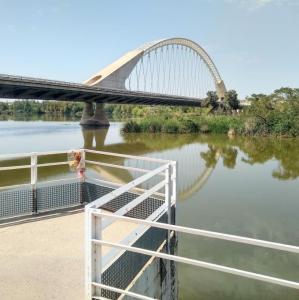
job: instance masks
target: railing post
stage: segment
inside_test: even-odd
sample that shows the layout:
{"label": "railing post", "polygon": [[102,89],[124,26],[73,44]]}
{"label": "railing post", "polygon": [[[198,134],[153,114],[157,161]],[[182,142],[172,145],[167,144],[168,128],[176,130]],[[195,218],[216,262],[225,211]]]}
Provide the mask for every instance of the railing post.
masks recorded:
{"label": "railing post", "polygon": [[83,190],[83,185],[85,181],[86,165],[85,159],[86,154],[85,149],[82,149],[81,152],[80,168],[82,172],[80,179],[80,204],[82,204],[84,203]]}
{"label": "railing post", "polygon": [[171,176],[172,188],[172,203],[176,208],[177,194],[177,163],[176,161],[172,163],[172,172]]}
{"label": "railing post", "polygon": [[37,205],[37,168],[37,155],[36,153],[32,153],[31,156],[31,177],[32,195],[32,211],[33,213],[37,213],[38,208]]}
{"label": "railing post", "polygon": [[[172,195],[171,188],[171,177],[170,179],[171,171],[171,164],[167,164],[167,168],[165,171],[165,200],[167,207],[167,214],[168,224],[171,224],[172,220],[171,215],[171,193]],[[172,283],[171,276],[171,264],[170,260],[166,260],[166,266],[167,274],[166,276],[167,280],[166,285],[171,288],[171,281]],[[167,232],[167,253],[171,255],[171,232],[169,229]],[[170,288],[169,291],[171,290]]]}
{"label": "railing post", "polygon": [[[177,163],[175,160],[171,165],[171,186],[172,190],[171,201],[173,211],[171,211],[172,217],[171,221],[174,226],[176,223],[176,212],[177,190]],[[170,260],[171,278],[170,284],[171,288],[171,299],[178,299],[178,275],[175,262]],[[175,230],[173,233],[171,244],[170,254],[174,255],[176,254],[177,246],[177,236]]]}
{"label": "railing post", "polygon": [[[97,244],[97,245],[92,242],[93,238],[94,239],[102,240],[102,217],[96,216],[92,213],[92,209],[89,208],[85,210],[85,276],[86,300],[91,300],[96,294],[96,287],[92,283],[94,282],[101,283],[102,263],[102,246]],[[101,211],[100,209],[96,211]]]}
{"label": "railing post", "polygon": [[[171,192],[171,187],[170,174],[170,170],[171,166],[172,165],[168,164],[167,168],[165,171],[165,200],[167,207],[168,220],[168,224],[171,224],[171,199],[172,201]],[[168,238],[170,238],[169,236]]]}

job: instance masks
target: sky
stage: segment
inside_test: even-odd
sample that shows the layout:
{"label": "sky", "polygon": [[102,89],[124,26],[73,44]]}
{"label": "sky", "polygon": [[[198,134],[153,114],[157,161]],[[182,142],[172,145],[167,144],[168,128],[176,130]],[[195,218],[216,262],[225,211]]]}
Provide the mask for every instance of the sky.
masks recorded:
{"label": "sky", "polygon": [[235,89],[242,98],[253,93],[269,93],[282,86],[299,87],[299,0],[93,0],[28,0],[24,1],[10,0],[0,0],[0,73],[5,74],[21,75],[76,82],[82,82],[127,52],[149,41],[173,37],[185,37],[193,40],[202,46],[210,55],[217,67],[228,89]]}

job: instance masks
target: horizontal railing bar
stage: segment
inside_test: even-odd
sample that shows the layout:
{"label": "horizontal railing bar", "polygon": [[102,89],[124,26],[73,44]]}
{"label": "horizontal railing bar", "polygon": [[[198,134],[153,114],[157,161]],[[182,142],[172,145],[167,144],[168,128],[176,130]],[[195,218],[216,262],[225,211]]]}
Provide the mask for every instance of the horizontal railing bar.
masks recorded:
{"label": "horizontal railing bar", "polygon": [[114,247],[127,250],[132,252],[146,255],[160,258],[174,261],[211,270],[218,271],[251,279],[254,279],[260,281],[274,284],[295,289],[299,289],[299,283],[297,282],[282,279],[270,276],[259,274],[238,269],[224,266],[215,264],[193,259],[183,257],[144,249],[139,248],[116,243],[108,242],[100,240],[92,239],[92,242],[103,246]]}
{"label": "horizontal railing bar", "polygon": [[[120,256],[125,251],[121,249],[112,248],[102,259],[102,265],[103,269],[102,270],[103,272],[109,268]],[[143,225],[139,226],[123,239],[119,242],[123,244],[134,244],[147,230],[147,226]],[[167,209],[167,205],[165,203],[161,206],[150,215],[147,219],[153,220],[157,220],[158,219],[164,214]]]}
{"label": "horizontal railing bar", "polygon": [[46,163],[42,164],[38,164],[35,166],[40,167],[45,167],[54,166],[65,165],[70,163],[70,161],[64,161],[62,162]]}
{"label": "horizontal railing bar", "polygon": [[[10,170],[14,170],[21,169],[31,168],[31,165],[19,165],[17,166],[1,167],[0,166],[0,171]],[[65,161],[63,162],[55,162],[51,163],[37,164],[36,167],[41,167],[56,166],[69,164],[69,161]]]}
{"label": "horizontal railing bar", "polygon": [[138,185],[148,180],[158,174],[162,172],[168,168],[168,163],[157,168],[150,172],[139,177],[117,189],[103,196],[87,205],[86,204],[86,209],[91,208],[96,208],[102,205],[103,205],[124,193],[127,192]]}
{"label": "horizontal railing bar", "polygon": [[38,156],[52,155],[59,154],[68,154],[68,152],[73,151],[77,152],[83,150],[81,149],[70,149],[72,150],[59,151],[55,151],[41,152],[32,153],[35,154]]}
{"label": "horizontal railing bar", "polygon": [[[155,298],[153,298],[141,295],[133,292],[129,292],[129,291],[117,288],[103,284],[94,282],[92,282],[92,285],[96,287],[101,288],[115,292],[139,299],[144,300],[158,300]],[[95,298],[93,295],[92,298]]]}
{"label": "horizontal railing bar", "polygon": [[147,173],[153,170],[145,169],[144,169],[132,167],[123,166],[119,165],[106,163],[93,161],[89,160],[85,160],[86,163],[94,164],[96,165],[109,167],[114,168],[124,169],[127,170],[136,171],[140,172]]}
{"label": "horizontal railing bar", "polygon": [[158,228],[176,231],[177,232],[185,233],[195,235],[224,240],[241,243],[249,245],[257,246],[290,252],[298,254],[299,252],[299,247],[297,246],[278,243],[256,239],[227,234],[210,231],[199,229],[191,228],[163,223],[155,222],[147,220],[144,220],[111,214],[112,215],[93,210],[92,213],[94,215],[122,220],[123,221],[129,222],[146,225]]}
{"label": "horizontal railing bar", "polygon": [[[121,216],[125,214],[131,210],[146,199],[150,197],[153,193],[158,191],[165,187],[166,183],[165,179],[156,185],[139,196],[115,212],[114,213],[113,215],[119,215]],[[102,228],[104,229],[115,221],[112,220],[105,221]]]}
{"label": "horizontal railing bar", "polygon": [[[7,154],[1,154],[0,156],[0,160],[3,158],[16,158],[29,157],[33,155],[42,156],[49,155],[62,154],[66,154],[70,151],[66,150],[64,151],[56,151],[38,152],[21,153]],[[71,151],[80,151],[83,149],[75,149]]]}
{"label": "horizontal railing bar", "polygon": [[167,163],[172,163],[173,161],[161,159],[145,157],[141,156],[136,156],[124,154],[109,152],[99,151],[87,149],[83,149],[88,153],[92,153],[105,155],[109,156],[113,156],[127,158],[139,160],[150,161],[150,162]]}
{"label": "horizontal railing bar", "polygon": [[0,167],[0,171],[15,170],[22,169],[26,169],[31,168],[31,165],[21,165],[17,166],[13,166],[5,167]]}
{"label": "horizontal railing bar", "polygon": [[[119,187],[120,187],[124,185],[124,183],[117,183],[104,180],[95,178],[91,178],[87,176],[86,178],[87,182],[89,179],[89,181],[93,181],[109,185],[109,184],[112,185]],[[144,192],[148,190],[140,188],[135,187],[135,188],[131,189],[137,192]],[[163,197],[166,196],[162,193],[156,192],[153,194],[159,196]]]}

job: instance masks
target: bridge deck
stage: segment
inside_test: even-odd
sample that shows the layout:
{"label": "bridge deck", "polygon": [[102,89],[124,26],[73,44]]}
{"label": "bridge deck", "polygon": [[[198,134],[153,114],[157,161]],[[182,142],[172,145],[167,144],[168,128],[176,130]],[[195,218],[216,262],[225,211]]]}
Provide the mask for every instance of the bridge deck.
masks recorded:
{"label": "bridge deck", "polygon": [[104,103],[132,104],[149,105],[160,105],[183,106],[201,106],[201,99],[196,99],[188,97],[150,93],[132,91],[116,89],[111,89],[100,87],[89,86],[84,84],[72,83],[68,82],[47,80],[34,78],[16,76],[0,75],[0,98],[23,99],[49,100],[70,101],[80,101]]}

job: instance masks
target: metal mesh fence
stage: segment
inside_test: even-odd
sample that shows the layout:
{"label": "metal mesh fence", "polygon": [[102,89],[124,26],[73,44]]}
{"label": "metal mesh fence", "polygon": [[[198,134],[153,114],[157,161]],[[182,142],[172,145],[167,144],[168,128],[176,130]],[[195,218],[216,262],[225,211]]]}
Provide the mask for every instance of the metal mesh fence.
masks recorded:
{"label": "metal mesh fence", "polygon": [[31,189],[29,188],[23,188],[21,189],[16,189],[8,191],[4,191],[0,192],[0,219],[9,217],[22,215],[31,214],[33,210],[33,193]]}
{"label": "metal mesh fence", "polygon": [[[81,205],[82,204],[91,202],[109,193],[115,189],[113,188],[104,186],[88,182],[72,181],[74,182],[58,183],[43,183],[38,185],[35,194],[30,186],[25,188],[14,189],[0,192],[0,219],[25,215],[23,216],[29,215],[33,212],[37,213]],[[163,204],[163,201],[153,198],[148,198],[130,211],[125,215],[131,217],[146,218],[150,215]],[[140,195],[127,192],[103,205],[101,208],[114,212],[127,204]]]}
{"label": "metal mesh fence", "polygon": [[[119,288],[124,289],[128,286],[140,271],[149,260],[150,258],[149,256],[132,252],[127,251],[119,257],[102,275],[102,282],[107,285]],[[158,228],[150,227],[132,246],[150,250],[157,250],[163,241],[167,239],[167,230]],[[102,289],[101,292],[101,296],[110,299],[116,299],[121,295],[118,293]],[[159,219],[159,222],[167,223],[167,215],[165,214]]]}
{"label": "metal mesh fence", "polygon": [[37,211],[40,212],[44,211],[73,206],[80,204],[81,200],[81,182],[72,182],[74,183],[59,184],[41,187],[37,188]]}
{"label": "metal mesh fence", "polygon": [[[144,219],[150,215],[164,203],[163,201],[155,198],[150,197],[138,205],[126,214],[126,216]],[[103,186],[88,182],[84,182],[83,185],[83,200],[86,202],[91,202],[110,192],[114,190],[113,188]],[[126,192],[100,207],[109,211],[114,212],[118,210],[139,196],[139,195],[134,193]]]}

